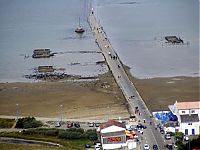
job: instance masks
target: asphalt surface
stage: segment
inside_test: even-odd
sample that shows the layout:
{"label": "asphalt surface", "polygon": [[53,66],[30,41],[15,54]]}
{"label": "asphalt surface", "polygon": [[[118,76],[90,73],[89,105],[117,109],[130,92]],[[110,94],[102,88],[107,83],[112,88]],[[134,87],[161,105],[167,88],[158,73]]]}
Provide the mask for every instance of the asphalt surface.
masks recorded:
{"label": "asphalt surface", "polygon": [[[114,77],[118,85],[122,91],[127,101],[132,109],[132,113],[134,114],[135,112],[135,107],[138,107],[140,114],[141,115],[135,114],[137,118],[139,121],[143,122],[144,118],[146,122],[142,124],[147,125],[147,129],[144,129],[144,134],[143,132],[140,148],[143,149],[143,145],[147,143],[149,146],[151,150],[154,144],[158,145],[159,149],[161,150],[165,149],[164,145],[164,141],[163,138],[159,132],[159,130],[155,130],[155,123],[153,119],[152,120],[151,115],[146,105],[137,91],[134,85],[129,79],[116,52],[114,50],[106,34],[101,25],[99,25],[97,20],[96,19],[94,14],[92,14],[91,13],[89,22],[95,37],[95,40],[97,44],[101,50]],[[152,122],[151,126],[150,122]]]}

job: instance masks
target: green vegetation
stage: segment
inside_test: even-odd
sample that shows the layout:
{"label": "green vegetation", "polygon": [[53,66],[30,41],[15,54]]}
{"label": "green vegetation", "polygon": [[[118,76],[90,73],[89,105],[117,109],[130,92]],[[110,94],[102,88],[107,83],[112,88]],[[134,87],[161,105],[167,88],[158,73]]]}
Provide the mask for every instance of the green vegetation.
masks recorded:
{"label": "green vegetation", "polygon": [[19,118],[17,122],[15,127],[18,128],[26,128],[24,129],[32,128],[36,128],[42,126],[42,124],[39,120],[38,122],[34,117],[27,117],[23,118]]}
{"label": "green vegetation", "polygon": [[0,118],[0,128],[11,128],[15,122],[15,119],[8,119]]}
{"label": "green vegetation", "polygon": [[7,149],[12,150],[66,150],[66,148],[54,148],[50,147],[36,146],[23,145],[15,144],[7,144],[1,143],[0,145],[0,149],[3,150],[9,150]]}
{"label": "green vegetation", "polygon": [[[13,137],[17,138],[33,140],[46,141],[56,143],[58,143],[64,146],[64,150],[65,149],[74,150],[83,150],[85,149],[84,146],[86,143],[92,144],[96,139],[97,141],[97,135],[96,130],[90,130],[84,131],[83,129],[79,128],[78,129],[74,128],[63,130],[65,129],[47,128],[39,128],[35,129],[32,129],[24,130],[21,132],[4,133],[0,133],[0,136],[5,137]],[[53,148],[49,150],[56,149],[62,150],[63,148]],[[35,148],[32,149],[35,150]],[[46,150],[45,147],[44,150]],[[1,150],[1,145],[0,148]]]}

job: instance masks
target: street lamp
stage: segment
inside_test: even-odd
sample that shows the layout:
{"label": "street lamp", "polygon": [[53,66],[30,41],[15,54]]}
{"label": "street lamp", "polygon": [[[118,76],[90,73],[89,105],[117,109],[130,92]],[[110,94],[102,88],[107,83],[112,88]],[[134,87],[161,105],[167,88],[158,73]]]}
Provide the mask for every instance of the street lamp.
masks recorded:
{"label": "street lamp", "polygon": [[63,105],[61,103],[60,108],[60,117],[62,123],[63,114],[63,110],[62,112]]}
{"label": "street lamp", "polygon": [[16,107],[16,120],[18,120],[20,114],[19,113],[19,104],[17,102]]}

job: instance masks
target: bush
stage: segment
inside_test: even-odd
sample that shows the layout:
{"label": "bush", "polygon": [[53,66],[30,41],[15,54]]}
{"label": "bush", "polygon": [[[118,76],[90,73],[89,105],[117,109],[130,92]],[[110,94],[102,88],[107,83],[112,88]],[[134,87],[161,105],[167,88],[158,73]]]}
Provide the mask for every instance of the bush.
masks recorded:
{"label": "bush", "polygon": [[15,121],[14,119],[8,119],[0,118],[0,128],[11,128],[13,125]]}
{"label": "bush", "polygon": [[62,139],[80,139],[82,136],[83,135],[79,132],[63,131],[61,132],[59,132],[58,137]]}
{"label": "bush", "polygon": [[45,134],[45,135],[50,136],[58,136],[58,130],[52,130],[54,129],[50,130],[47,130]]}
{"label": "bush", "polygon": [[84,137],[90,140],[97,140],[98,138],[97,133],[95,129],[91,129],[87,130],[84,134]]}
{"label": "bush", "polygon": [[16,124],[16,128],[36,128],[42,126],[42,123],[39,121],[35,121],[37,120],[33,117],[26,117],[24,118],[19,118]]}
{"label": "bush", "polygon": [[82,134],[84,133],[84,129],[80,128],[70,128],[65,131],[74,132],[78,132]]}

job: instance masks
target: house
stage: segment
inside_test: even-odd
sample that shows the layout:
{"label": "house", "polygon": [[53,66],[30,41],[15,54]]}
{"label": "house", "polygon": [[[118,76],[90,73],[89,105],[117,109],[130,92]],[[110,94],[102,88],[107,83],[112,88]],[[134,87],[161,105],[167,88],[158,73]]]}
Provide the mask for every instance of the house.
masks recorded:
{"label": "house", "polygon": [[174,105],[169,105],[169,110],[170,108],[171,112],[177,116],[179,124],[179,127],[177,128],[179,132],[182,132],[186,135],[199,135],[200,133],[200,101],[186,102],[178,102],[176,101]]}
{"label": "house", "polygon": [[124,124],[114,120],[110,120],[106,122],[101,124],[98,130],[100,132],[100,136],[102,145],[102,148],[105,150],[111,149],[122,148],[127,146],[126,139],[126,134],[125,129],[126,131],[126,126]]}

